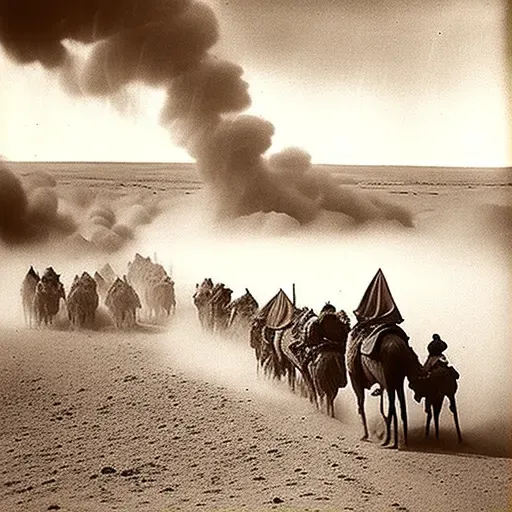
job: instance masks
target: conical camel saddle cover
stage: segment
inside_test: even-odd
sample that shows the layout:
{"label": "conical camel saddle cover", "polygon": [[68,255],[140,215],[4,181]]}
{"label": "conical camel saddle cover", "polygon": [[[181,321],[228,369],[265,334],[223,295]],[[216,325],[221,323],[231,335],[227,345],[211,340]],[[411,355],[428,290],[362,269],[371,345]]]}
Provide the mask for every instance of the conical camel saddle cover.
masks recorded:
{"label": "conical camel saddle cover", "polygon": [[393,298],[383,272],[379,269],[367,289],[358,307],[354,312],[358,322],[376,324],[392,323],[398,324],[404,321]]}
{"label": "conical camel saddle cover", "polygon": [[278,330],[286,328],[292,321],[295,309],[294,305],[282,289],[280,289],[278,293],[261,309],[257,317],[258,319],[265,320],[266,327],[271,329]]}
{"label": "conical camel saddle cover", "polygon": [[393,333],[401,337],[407,342],[409,338],[407,335],[397,324],[404,321],[393,298],[386,280],[380,268],[368,287],[359,306],[354,312],[359,323],[354,330],[354,336],[359,339],[358,346],[359,344],[361,354],[375,357],[379,341],[383,335]]}

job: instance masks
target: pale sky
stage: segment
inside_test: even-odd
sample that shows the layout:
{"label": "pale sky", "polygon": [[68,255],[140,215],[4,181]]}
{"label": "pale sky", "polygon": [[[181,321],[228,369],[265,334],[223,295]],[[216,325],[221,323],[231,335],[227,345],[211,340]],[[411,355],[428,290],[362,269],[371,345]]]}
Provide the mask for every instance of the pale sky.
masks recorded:
{"label": "pale sky", "polygon": [[[214,52],[243,66],[253,102],[250,112],[270,120],[276,128],[272,152],[288,146],[299,146],[310,152],[315,163],[395,165],[489,166],[512,165],[510,110],[506,96],[505,23],[506,0],[391,0],[384,2],[317,0],[209,0],[220,20],[221,40]],[[166,130],[158,124],[159,111],[165,97],[162,91],[132,86],[125,96],[103,101],[67,96],[57,77],[42,69],[41,65],[19,66],[0,53],[0,154],[13,160],[104,161],[192,161],[183,149],[174,147]]]}

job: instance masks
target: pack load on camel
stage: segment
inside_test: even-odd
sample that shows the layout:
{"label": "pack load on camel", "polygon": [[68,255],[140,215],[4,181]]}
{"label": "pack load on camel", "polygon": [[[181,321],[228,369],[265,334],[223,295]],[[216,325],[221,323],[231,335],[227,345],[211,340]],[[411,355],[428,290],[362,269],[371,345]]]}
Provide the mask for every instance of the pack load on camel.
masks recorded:
{"label": "pack load on camel", "polygon": [[259,367],[261,367],[267,375],[271,375],[275,378],[279,379],[286,374],[286,369],[281,364],[283,360],[279,346],[279,342],[285,329],[291,325],[295,318],[297,311],[293,303],[281,288],[276,295],[264,306],[260,310],[254,317],[251,327],[250,334],[250,345],[255,351]]}
{"label": "pack load on camel", "polygon": [[378,344],[383,335],[388,334],[392,331],[406,341],[409,339],[406,333],[397,325],[403,322],[403,318],[392,296],[389,286],[381,269],[379,269],[367,289],[358,307],[354,312],[358,322],[354,329],[353,337],[362,337],[361,349],[361,353],[374,358],[378,352]]}
{"label": "pack load on camel", "polygon": [[110,264],[106,263],[98,272],[101,277],[111,286],[117,278],[117,275]]}
{"label": "pack load on camel", "polygon": [[[412,388],[417,387],[415,383],[424,372],[418,357],[408,343],[409,338],[399,325],[404,320],[394,301],[382,270],[380,268],[367,289],[359,306],[354,312],[358,322],[349,334],[347,352],[347,365],[352,387],[357,398],[358,408],[364,429],[363,439],[368,439],[369,435],[364,405],[365,397],[365,389],[369,389],[375,384],[379,385],[381,397],[381,411],[386,423],[386,434],[383,444],[388,445],[391,440],[391,429],[392,423],[394,436],[393,447],[398,448],[398,422],[395,401],[397,397],[400,405],[403,428],[404,443],[407,444],[407,418],[404,383],[406,377]],[[382,391],[386,391],[389,407],[387,416],[383,413]]]}
{"label": "pack load on camel", "polygon": [[274,330],[280,330],[286,328],[292,321],[296,309],[293,303],[281,288],[278,293],[262,308],[256,317],[257,320],[264,321],[267,328]]}

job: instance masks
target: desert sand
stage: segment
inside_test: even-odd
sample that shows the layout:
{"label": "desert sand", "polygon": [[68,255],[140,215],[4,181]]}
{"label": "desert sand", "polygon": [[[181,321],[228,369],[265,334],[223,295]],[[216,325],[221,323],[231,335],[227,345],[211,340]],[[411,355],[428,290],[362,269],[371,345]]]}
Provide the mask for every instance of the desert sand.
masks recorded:
{"label": "desert sand", "polygon": [[[149,194],[165,201],[164,211],[133,226],[136,237],[119,252],[92,254],[55,242],[33,248],[1,248],[0,384],[3,391],[0,400],[0,511],[72,511],[277,510],[430,511],[507,511],[511,509],[510,413],[510,266],[510,179],[507,173],[422,172],[387,173],[377,168],[366,172],[333,169],[350,188],[380,192],[413,212],[415,225],[413,230],[364,226],[357,232],[337,217],[325,214],[304,229],[283,216],[270,214],[234,220],[220,232],[203,221],[201,183],[188,169],[147,168],[138,174],[131,168],[60,164],[46,167],[56,179],[59,202],[68,212],[88,188],[90,206],[76,205],[76,217],[87,219],[87,209],[115,202],[135,206]],[[257,375],[255,359],[246,339],[234,340],[208,336],[200,331],[191,298],[196,282],[209,275],[233,288],[235,298],[248,286],[262,305],[279,288],[297,282],[299,304],[319,308],[328,299],[351,314],[374,272],[382,265],[405,320],[404,327],[422,360],[430,334],[437,330],[449,341],[449,359],[462,374],[458,396],[464,445],[457,445],[449,410],[443,410],[440,441],[423,441],[424,412],[408,397],[411,439],[408,448],[393,450],[380,447],[382,432],[377,399],[367,398],[372,434],[370,442],[360,442],[361,431],[351,385],[338,394],[335,420],[327,417],[285,386]],[[75,273],[98,268],[108,260],[121,275],[136,250],[152,257],[157,252],[160,261],[174,272],[178,294],[178,311],[169,326],[140,326],[135,333],[118,333],[104,321],[94,331],[70,332],[62,321],[55,328],[35,330],[23,327],[18,287],[30,263],[41,269],[53,263],[68,287]],[[15,170],[22,175],[30,171],[31,165],[19,164]]]}
{"label": "desert sand", "polygon": [[[1,399],[1,509],[7,512],[52,510],[81,511],[121,510],[154,511],[192,510],[317,510],[390,511],[396,510],[505,511],[510,509],[511,459],[413,449],[396,451],[380,447],[375,437],[372,443],[359,442],[358,424],[328,418],[286,389],[257,378],[255,373],[229,372],[230,357],[237,357],[243,370],[251,359],[250,349],[239,342],[204,338],[193,325],[187,330],[174,328],[169,333],[149,326],[130,336],[110,331],[75,333],[57,330],[29,331],[21,329],[1,331],[0,339],[2,358],[0,381],[3,391]],[[217,346],[217,353],[208,362],[208,353]],[[187,351],[194,351],[195,357],[187,358]],[[236,343],[233,351],[227,343]]]}

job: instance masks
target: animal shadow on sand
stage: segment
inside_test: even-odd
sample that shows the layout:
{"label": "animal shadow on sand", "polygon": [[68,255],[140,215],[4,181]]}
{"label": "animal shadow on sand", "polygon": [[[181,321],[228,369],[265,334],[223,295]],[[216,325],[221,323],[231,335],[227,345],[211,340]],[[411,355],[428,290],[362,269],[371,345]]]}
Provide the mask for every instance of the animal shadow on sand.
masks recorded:
{"label": "animal shadow on sand", "polygon": [[408,447],[404,448],[408,451],[417,452],[442,453],[475,456],[484,456],[493,457],[512,458],[512,448],[510,444],[500,439],[493,438],[492,434],[488,434],[484,432],[476,432],[466,431],[463,442],[459,443],[455,432],[452,432],[448,429],[442,429],[439,440],[433,437],[425,438],[425,434],[424,427],[420,426],[409,429]]}

